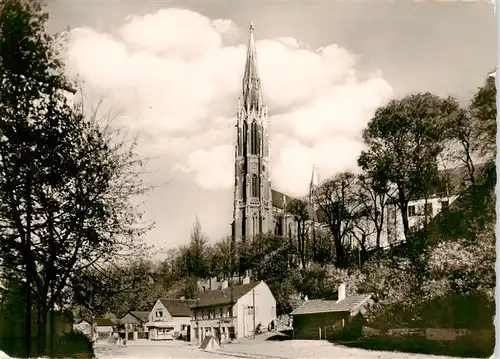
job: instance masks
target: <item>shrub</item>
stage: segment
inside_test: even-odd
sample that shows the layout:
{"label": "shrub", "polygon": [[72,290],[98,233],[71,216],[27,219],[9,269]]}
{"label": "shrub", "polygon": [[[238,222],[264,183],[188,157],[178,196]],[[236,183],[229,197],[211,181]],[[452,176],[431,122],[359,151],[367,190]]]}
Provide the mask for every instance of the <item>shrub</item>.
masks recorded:
{"label": "shrub", "polygon": [[54,344],[54,351],[50,357],[65,358],[69,358],[67,357],[76,358],[93,358],[94,354],[93,345],[88,336],[80,332],[73,331],[62,335],[56,338]]}

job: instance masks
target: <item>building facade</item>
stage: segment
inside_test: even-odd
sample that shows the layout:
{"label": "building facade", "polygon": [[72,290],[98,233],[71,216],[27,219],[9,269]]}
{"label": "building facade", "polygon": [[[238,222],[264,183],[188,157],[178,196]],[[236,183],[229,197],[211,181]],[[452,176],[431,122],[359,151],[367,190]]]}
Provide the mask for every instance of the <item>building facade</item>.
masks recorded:
{"label": "building facade", "polygon": [[218,288],[207,290],[201,294],[199,299],[191,307],[191,341],[201,343],[207,335],[215,337],[220,342],[225,342],[234,339],[251,336],[257,329],[266,330],[272,322],[276,323],[276,301],[271,291],[265,282],[251,282],[249,277],[244,277],[241,283],[230,284],[227,280],[218,283]]}
{"label": "building facade", "polygon": [[190,320],[190,313],[189,306],[194,302],[191,300],[163,298],[159,298],[156,302],[148,316],[148,322],[146,325],[148,329],[148,338],[151,340],[172,340],[178,338],[179,336],[186,335],[189,330]]}

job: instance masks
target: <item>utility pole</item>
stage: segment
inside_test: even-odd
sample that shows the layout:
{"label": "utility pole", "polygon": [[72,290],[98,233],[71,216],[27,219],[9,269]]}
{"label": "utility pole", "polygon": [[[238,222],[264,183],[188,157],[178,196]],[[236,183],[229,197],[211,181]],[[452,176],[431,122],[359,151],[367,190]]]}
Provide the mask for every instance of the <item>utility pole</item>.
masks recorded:
{"label": "utility pole", "polygon": [[255,289],[252,290],[253,304],[253,339],[255,340],[256,323],[255,312],[256,308],[255,307]]}

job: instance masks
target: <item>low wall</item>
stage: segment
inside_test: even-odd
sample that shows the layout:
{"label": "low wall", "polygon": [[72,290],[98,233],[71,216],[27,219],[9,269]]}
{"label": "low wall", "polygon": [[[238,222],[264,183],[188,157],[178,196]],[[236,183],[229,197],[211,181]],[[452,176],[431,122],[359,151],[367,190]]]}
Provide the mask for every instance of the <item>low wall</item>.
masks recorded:
{"label": "low wall", "polygon": [[365,326],[363,329],[363,336],[369,338],[375,338],[380,337],[397,339],[398,338],[417,339],[435,341],[471,341],[475,343],[489,343],[494,340],[494,329],[464,329],[442,328],[400,328],[381,330]]}

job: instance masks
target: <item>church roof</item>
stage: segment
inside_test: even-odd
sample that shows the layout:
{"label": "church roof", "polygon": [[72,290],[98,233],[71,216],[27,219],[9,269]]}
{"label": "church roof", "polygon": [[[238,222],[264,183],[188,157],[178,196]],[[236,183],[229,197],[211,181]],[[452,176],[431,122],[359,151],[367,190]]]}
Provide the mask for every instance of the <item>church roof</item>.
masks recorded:
{"label": "church roof", "polygon": [[[279,191],[272,189],[271,188],[272,198],[272,204],[273,208],[277,208],[283,210],[285,209],[286,204],[290,203],[291,200],[295,199],[295,197],[290,196],[283,193]],[[326,215],[321,209],[317,209],[316,212],[316,221],[321,223],[326,222]]]}
{"label": "church roof", "polygon": [[272,206],[281,209],[285,209],[286,203],[289,203],[294,197],[289,196],[279,191],[272,189],[271,188],[272,202]]}

